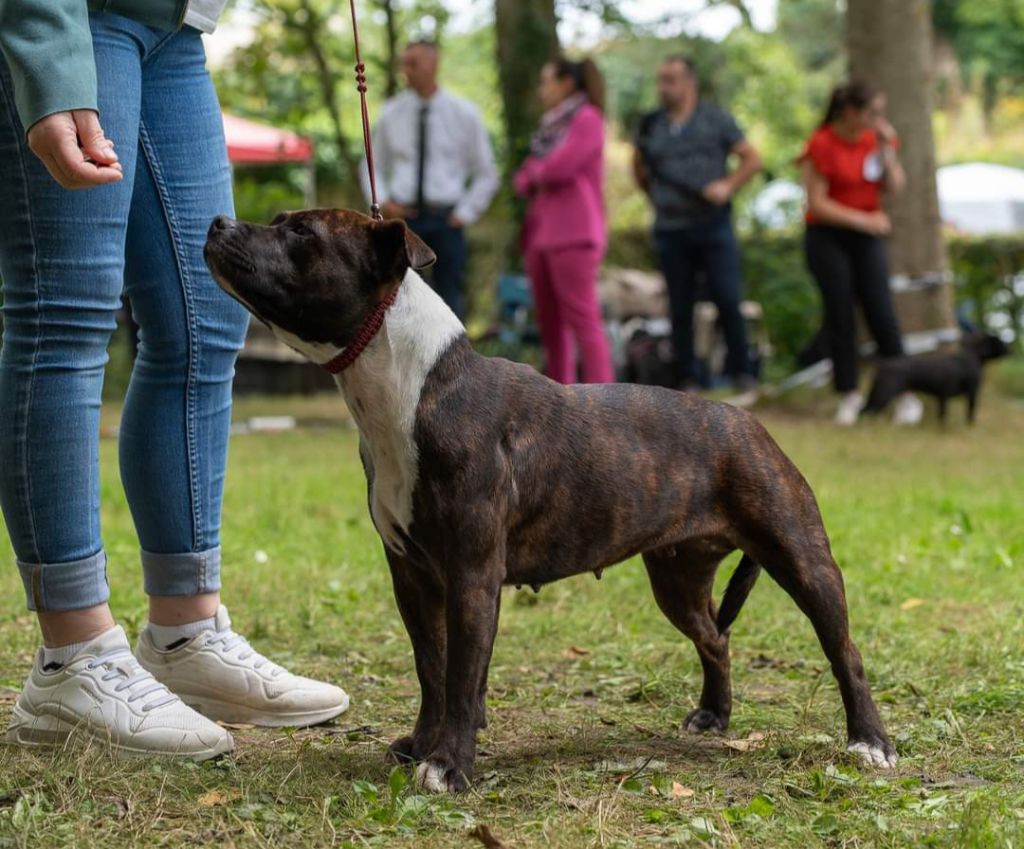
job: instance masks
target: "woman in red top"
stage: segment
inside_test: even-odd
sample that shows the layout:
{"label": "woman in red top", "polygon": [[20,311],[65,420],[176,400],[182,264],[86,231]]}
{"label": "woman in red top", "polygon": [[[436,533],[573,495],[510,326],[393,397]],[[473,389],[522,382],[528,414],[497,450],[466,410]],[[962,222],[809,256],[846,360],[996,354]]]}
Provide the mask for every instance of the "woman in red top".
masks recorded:
{"label": "woman in red top", "polygon": [[[811,137],[799,159],[807,200],[806,258],[823,296],[826,335],[833,359],[835,389],[841,396],[836,421],[847,426],[855,423],[864,401],[858,389],[858,366],[855,303],[859,303],[881,358],[903,355],[901,336],[891,297],[885,239],[891,229],[890,219],[882,207],[882,191],[901,191],[906,179],[898,159],[896,133],[885,116],[886,97],[868,84],[855,80],[834,89],[824,121]],[[899,399],[896,421],[911,422],[920,418],[920,403],[912,394]]]}

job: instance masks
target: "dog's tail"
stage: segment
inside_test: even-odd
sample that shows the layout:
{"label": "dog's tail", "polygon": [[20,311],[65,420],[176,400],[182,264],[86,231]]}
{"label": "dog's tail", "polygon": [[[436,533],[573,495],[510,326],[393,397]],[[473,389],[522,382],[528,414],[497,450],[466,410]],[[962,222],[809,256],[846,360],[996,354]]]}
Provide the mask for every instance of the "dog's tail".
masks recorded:
{"label": "dog's tail", "polygon": [[761,571],[761,567],[748,555],[744,554],[730,579],[724,594],[717,616],[717,626],[720,633],[727,631],[734,622],[751,591]]}

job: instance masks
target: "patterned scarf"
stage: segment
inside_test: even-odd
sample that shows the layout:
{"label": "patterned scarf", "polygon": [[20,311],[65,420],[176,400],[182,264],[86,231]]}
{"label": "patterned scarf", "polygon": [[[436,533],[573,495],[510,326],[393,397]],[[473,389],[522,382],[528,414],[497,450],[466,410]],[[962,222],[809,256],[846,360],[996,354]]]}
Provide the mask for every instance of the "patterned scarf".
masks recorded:
{"label": "patterned scarf", "polygon": [[577,92],[543,114],[539,127],[532,137],[530,151],[532,156],[541,158],[547,156],[562,140],[569,126],[579,110],[588,102],[588,96],[583,92]]}

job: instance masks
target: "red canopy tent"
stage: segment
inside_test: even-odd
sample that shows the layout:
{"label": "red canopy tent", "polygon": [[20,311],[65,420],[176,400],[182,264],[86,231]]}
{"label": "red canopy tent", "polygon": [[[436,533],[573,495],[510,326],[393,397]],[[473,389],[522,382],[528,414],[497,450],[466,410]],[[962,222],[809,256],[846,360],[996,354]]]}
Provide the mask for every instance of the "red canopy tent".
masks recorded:
{"label": "red canopy tent", "polygon": [[291,163],[306,164],[308,176],[306,192],[308,205],[315,205],[315,176],[312,140],[290,131],[259,123],[225,113],[222,116],[230,163],[236,166],[253,166]]}
{"label": "red canopy tent", "polygon": [[310,140],[290,131],[258,123],[226,113],[222,115],[230,162],[237,165],[252,165],[286,163],[292,162],[307,163],[313,158],[313,146]]}

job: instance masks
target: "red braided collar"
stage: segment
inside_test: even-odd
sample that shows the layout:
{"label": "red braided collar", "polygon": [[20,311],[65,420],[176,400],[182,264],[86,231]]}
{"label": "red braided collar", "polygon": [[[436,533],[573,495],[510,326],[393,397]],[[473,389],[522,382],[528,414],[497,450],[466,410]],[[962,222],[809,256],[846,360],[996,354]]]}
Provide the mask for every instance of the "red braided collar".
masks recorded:
{"label": "red braided collar", "polygon": [[392,306],[397,298],[400,287],[396,286],[390,294],[376,306],[356,333],[351,342],[339,355],[320,366],[332,375],[337,375],[351,366],[364,351],[382,327],[387,310]]}

